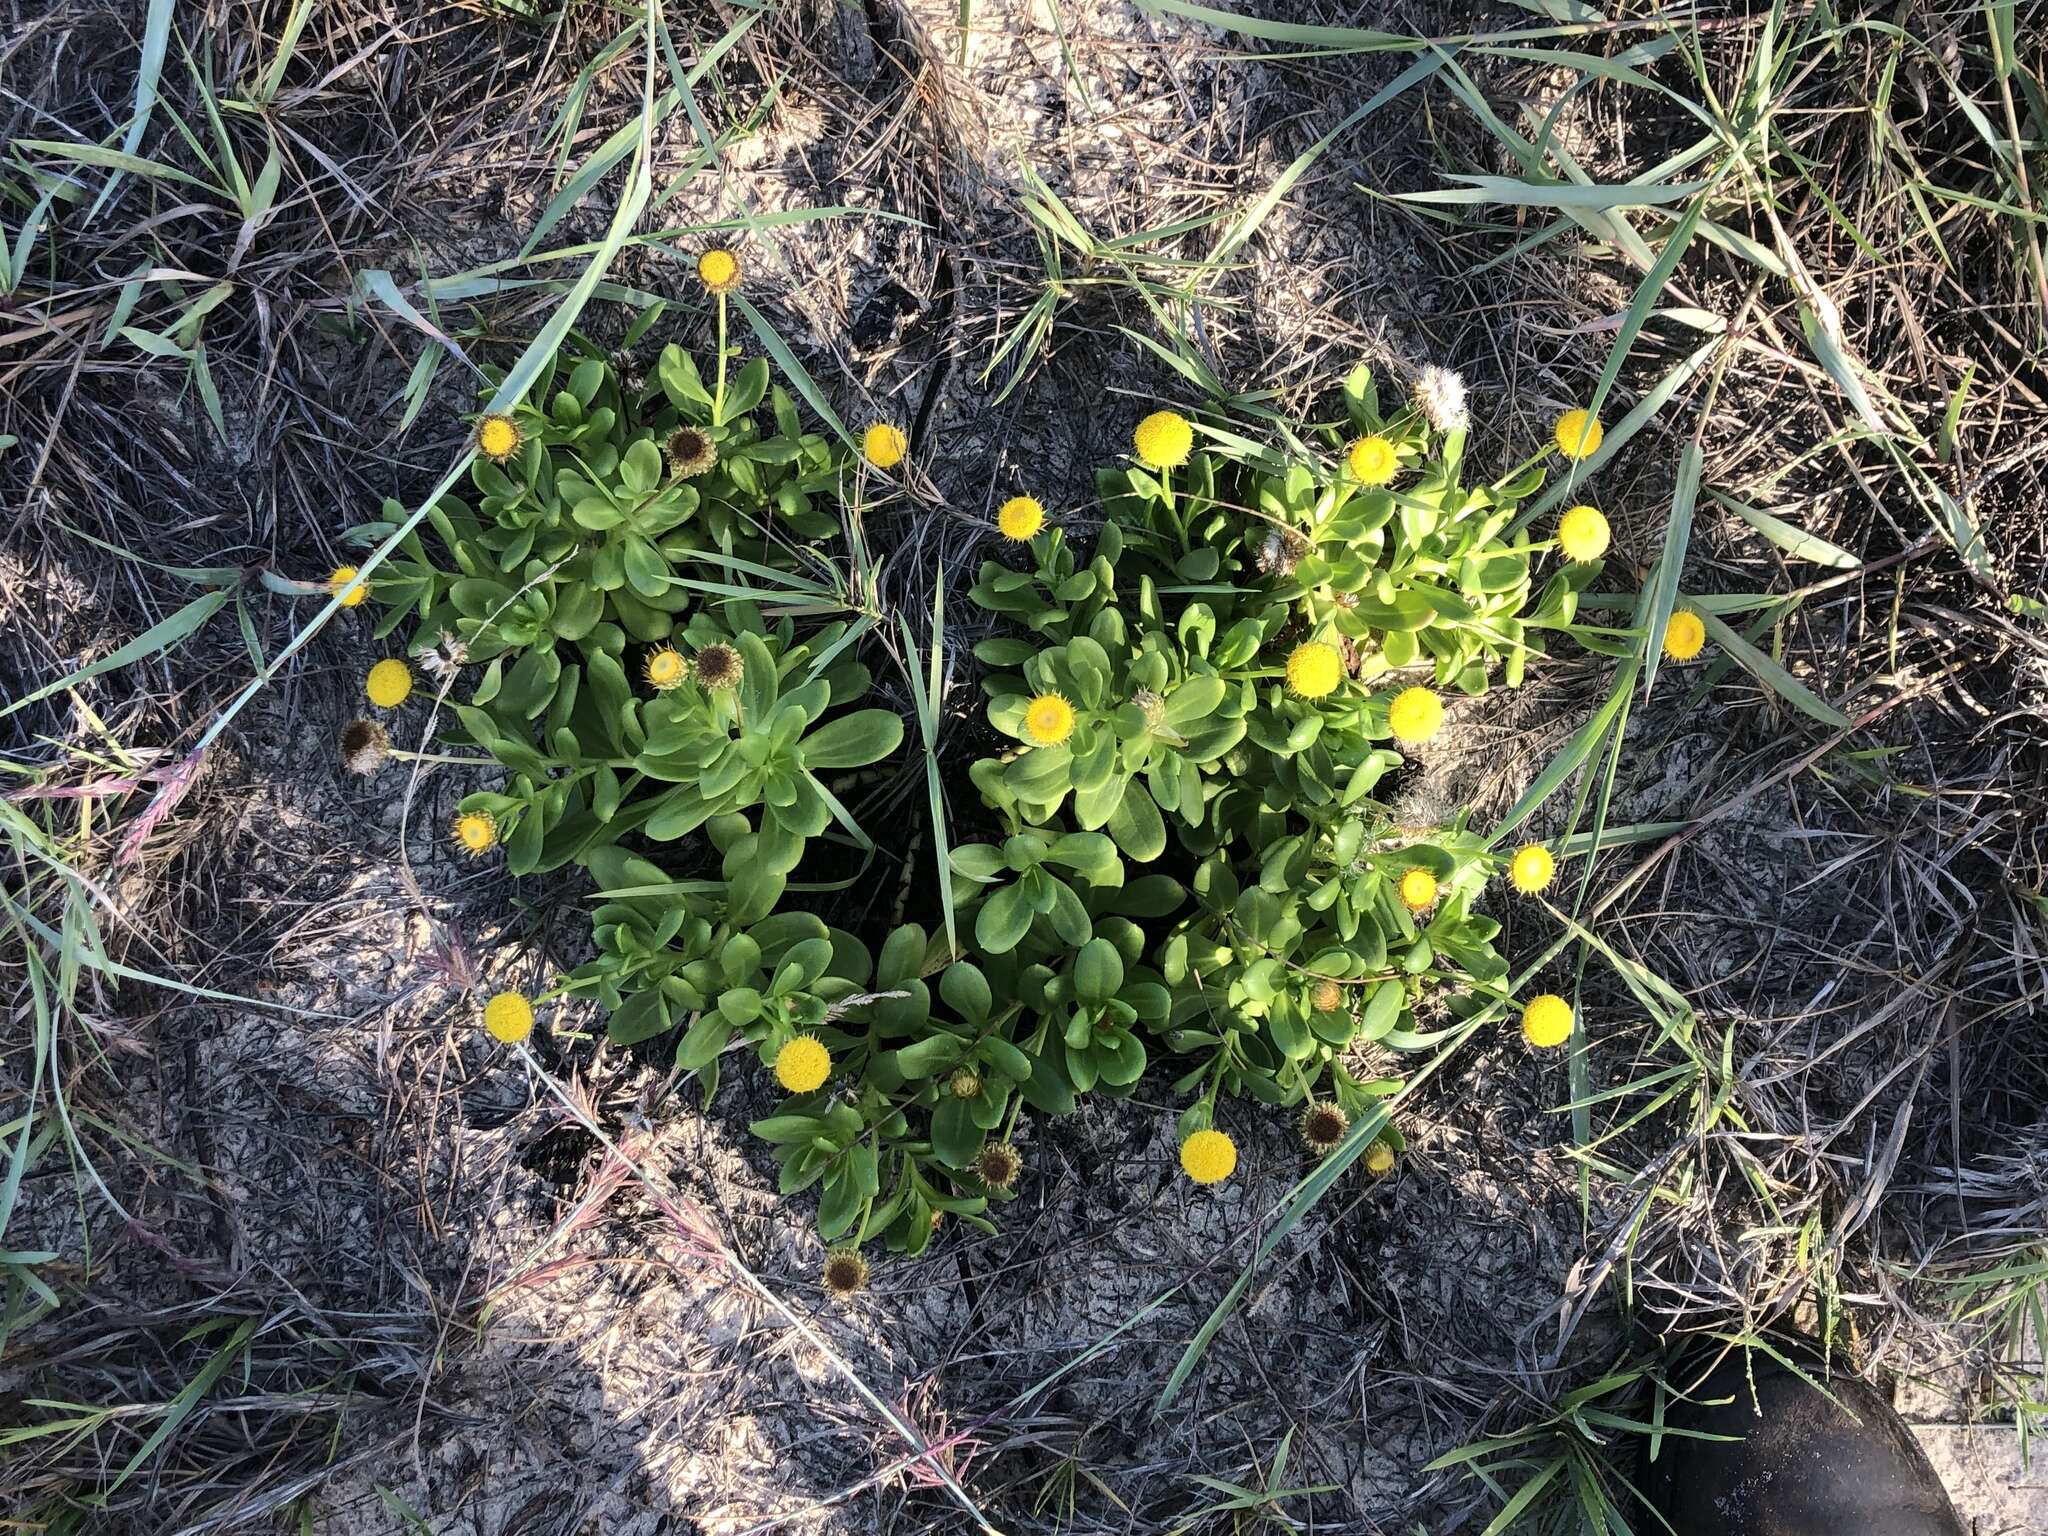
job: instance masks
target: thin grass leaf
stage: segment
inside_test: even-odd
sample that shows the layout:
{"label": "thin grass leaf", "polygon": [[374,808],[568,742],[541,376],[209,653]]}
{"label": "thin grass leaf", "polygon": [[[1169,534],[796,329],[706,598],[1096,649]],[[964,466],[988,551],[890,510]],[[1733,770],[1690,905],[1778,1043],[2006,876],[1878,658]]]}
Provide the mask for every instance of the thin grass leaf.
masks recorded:
{"label": "thin grass leaf", "polygon": [[[163,62],[167,54],[175,0],[151,0],[145,21],[136,82],[136,104],[123,140],[123,156],[132,160],[146,134],[157,98]],[[117,163],[87,214],[87,223],[92,222],[113,193],[125,168]]]}
{"label": "thin grass leaf", "polygon": [[1708,487],[1705,493],[1710,500],[1732,513],[1768,539],[1789,557],[1837,569],[1848,570],[1856,569],[1863,563],[1861,559],[1835,544],[1739,499]]}
{"label": "thin grass leaf", "polygon": [[761,343],[813,410],[849,448],[856,446],[854,438],[838,417],[808,372],[767,320],[743,295],[736,292],[729,297],[748,321]]}
{"label": "thin grass leaf", "polygon": [[1702,611],[1699,615],[1709,634],[1723,650],[1769,689],[1801,712],[1838,730],[1848,730],[1853,723],[1847,716],[1818,697],[1777,661],[1745,639],[1718,616]]}
{"label": "thin grass leaf", "polygon": [[1697,439],[1688,441],[1680,452],[1663,546],[1644,590],[1637,617],[1643,632],[1644,697],[1652,691],[1662,652],[1662,638],[1676,604],[1680,576],[1689,544],[1692,518],[1703,470],[1703,456]]}
{"label": "thin grass leaf", "polygon": [[112,1495],[173,1435],[257,1330],[261,1319],[251,1317],[243,1320],[223,1347],[213,1355],[166,1409],[163,1420],[102,1493],[103,1497]]}

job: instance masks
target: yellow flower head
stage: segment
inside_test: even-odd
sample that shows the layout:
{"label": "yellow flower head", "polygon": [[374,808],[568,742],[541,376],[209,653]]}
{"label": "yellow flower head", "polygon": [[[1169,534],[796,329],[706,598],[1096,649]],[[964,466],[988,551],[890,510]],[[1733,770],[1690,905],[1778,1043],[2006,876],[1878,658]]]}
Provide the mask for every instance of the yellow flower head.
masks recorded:
{"label": "yellow flower head", "polygon": [[478,810],[457,813],[451,824],[451,835],[462,851],[472,857],[480,856],[499,842],[499,829],[494,817],[487,811]]}
{"label": "yellow flower head", "polygon": [[659,692],[667,692],[681,685],[689,676],[689,662],[671,646],[663,645],[649,654],[643,663],[643,676],[648,685]]}
{"label": "yellow flower head", "polygon": [[888,470],[900,463],[907,451],[907,438],[900,428],[891,423],[877,422],[867,427],[863,435],[863,454],[871,464],[880,469]]}
{"label": "yellow flower head", "polygon": [[1531,844],[1523,847],[1516,852],[1511,861],[1509,871],[1510,882],[1517,891],[1526,894],[1540,893],[1549,886],[1555,874],[1555,860],[1549,849],[1541,844]]}
{"label": "yellow flower head", "polygon": [[743,656],[736,648],[721,642],[713,642],[696,653],[695,670],[698,681],[706,690],[721,691],[736,687],[742,679],[744,668]]}
{"label": "yellow flower head", "polygon": [[1335,647],[1320,641],[1309,641],[1296,646],[1290,654],[1286,666],[1286,681],[1291,691],[1302,698],[1315,699],[1326,697],[1335,690],[1342,679],[1344,671],[1342,657]]}
{"label": "yellow flower head", "polygon": [[1194,1183],[1204,1185],[1215,1184],[1229,1177],[1237,1164],[1237,1152],[1233,1140],[1225,1133],[1211,1128],[1192,1132],[1181,1144],[1179,1158],[1182,1169]]}
{"label": "yellow flower head", "polygon": [[364,602],[369,594],[367,585],[358,581],[359,568],[353,565],[343,565],[335,569],[327,580],[326,586],[329,593],[338,597],[339,605],[346,608],[357,606]]}
{"label": "yellow flower head", "polygon": [[1034,696],[1027,707],[1024,724],[1027,736],[1038,747],[1054,747],[1066,742],[1071,735],[1075,724],[1075,713],[1070,703],[1060,693],[1053,692]]}
{"label": "yellow flower head", "polygon": [[386,708],[394,708],[404,703],[412,691],[413,679],[411,669],[405,661],[395,658],[387,658],[376,663],[367,672],[365,683],[366,695],[372,704]]}
{"label": "yellow flower head", "polygon": [[365,776],[374,774],[388,758],[390,751],[390,737],[382,725],[368,719],[356,719],[345,725],[338,737],[339,754],[344,766],[350,773]]}
{"label": "yellow flower head", "polygon": [[494,1039],[506,1044],[516,1044],[526,1039],[534,1027],[534,1012],[530,1000],[521,992],[509,990],[494,995],[485,1006],[483,1020],[486,1030]]}
{"label": "yellow flower head", "polygon": [[1522,1028],[1525,1038],[1532,1047],[1551,1048],[1564,1044],[1570,1038],[1574,1022],[1573,1012],[1567,1001],[1558,995],[1546,993],[1533,998],[1525,1007],[1522,1014]]}
{"label": "yellow flower head", "polygon": [[1420,868],[1411,868],[1402,875],[1399,884],[1399,894],[1404,905],[1413,912],[1426,911],[1435,904],[1438,896],[1438,883],[1434,875],[1428,870]]}
{"label": "yellow flower head", "polygon": [[511,416],[498,413],[487,413],[478,420],[474,438],[477,449],[487,457],[498,463],[506,462],[519,452],[524,442],[524,436],[519,426]]}
{"label": "yellow flower head", "polygon": [[1174,411],[1163,410],[1147,415],[1134,430],[1134,445],[1137,458],[1146,466],[1155,470],[1167,470],[1186,464],[1194,444],[1192,428],[1186,419]]}
{"label": "yellow flower head", "polygon": [[1042,504],[1031,496],[1015,496],[1004,502],[997,512],[998,529],[1006,539],[1018,542],[1028,541],[1042,529],[1045,523],[1045,514]]}
{"label": "yellow flower head", "polygon": [[1023,1171],[1022,1155],[1012,1143],[988,1143],[976,1158],[976,1172],[986,1186],[993,1189],[1008,1190],[1014,1186]]}
{"label": "yellow flower head", "polygon": [[1337,1012],[1343,1006],[1343,990],[1336,981],[1326,978],[1317,981],[1310,987],[1309,998],[1310,1006],[1316,1013],[1330,1014]]}
{"label": "yellow flower head", "polygon": [[1388,705],[1388,718],[1391,731],[1398,741],[1411,744],[1426,743],[1437,733],[1443,723],[1444,713],[1441,701],[1432,690],[1419,686],[1412,686],[1395,695]]}
{"label": "yellow flower head", "polygon": [[1604,429],[1598,419],[1585,409],[1572,409],[1558,417],[1554,430],[1554,437],[1557,448],[1567,459],[1580,460],[1590,456],[1598,450],[1604,437]]}
{"label": "yellow flower head", "polygon": [[697,274],[704,287],[713,294],[725,294],[739,285],[742,275],[741,267],[734,253],[724,248],[710,248],[701,253],[697,263]]}
{"label": "yellow flower head", "polygon": [[1397,468],[1397,455],[1393,444],[1383,437],[1375,435],[1354,439],[1347,451],[1347,463],[1352,475],[1359,483],[1369,486],[1385,485],[1394,478]]}
{"label": "yellow flower head", "polygon": [[948,1088],[953,1097],[965,1100],[971,1100],[980,1096],[984,1084],[979,1074],[968,1068],[963,1068],[954,1072],[948,1080]]}
{"label": "yellow flower head", "polygon": [[671,471],[679,479],[691,479],[706,473],[716,465],[718,458],[716,444],[707,432],[693,425],[683,425],[672,431],[667,438],[665,448]]}
{"label": "yellow flower head", "polygon": [[1382,1177],[1391,1172],[1395,1166],[1396,1156],[1392,1145],[1383,1140],[1375,1140],[1368,1149],[1364,1159],[1366,1170],[1373,1178]]}
{"label": "yellow flower head", "polygon": [[795,1037],[781,1047],[773,1063],[774,1075],[783,1088],[792,1093],[808,1093],[820,1087],[830,1075],[832,1064],[828,1049],[814,1035],[804,1034]]}
{"label": "yellow flower head", "polygon": [[1298,1123],[1298,1133],[1305,1146],[1318,1155],[1326,1154],[1341,1142],[1349,1129],[1349,1118],[1340,1107],[1332,1103],[1311,1101],[1305,1109]]}
{"label": "yellow flower head", "polygon": [[1585,563],[1599,559],[1610,546],[1610,529],[1606,518],[1594,507],[1582,504],[1571,508],[1560,518],[1557,534],[1558,546],[1570,561]]}
{"label": "yellow flower head", "polygon": [[1666,625],[1662,641],[1663,654],[1673,661],[1686,662],[1698,656],[1704,646],[1706,635],[1704,623],[1697,613],[1687,609],[1678,609],[1673,611]]}
{"label": "yellow flower head", "polygon": [[869,1274],[867,1262],[858,1251],[851,1249],[836,1249],[829,1254],[821,1274],[821,1282],[827,1293],[838,1299],[845,1299],[857,1293],[866,1286]]}

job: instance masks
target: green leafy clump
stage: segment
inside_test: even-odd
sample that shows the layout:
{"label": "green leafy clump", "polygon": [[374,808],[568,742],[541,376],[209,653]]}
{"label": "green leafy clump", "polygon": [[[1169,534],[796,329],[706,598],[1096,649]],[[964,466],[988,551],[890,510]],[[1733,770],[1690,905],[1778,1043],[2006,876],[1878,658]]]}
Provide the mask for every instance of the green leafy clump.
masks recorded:
{"label": "green leafy clump", "polygon": [[[1347,385],[1350,436],[1391,447],[1397,467],[1389,484],[1364,485],[1346,468],[1345,433],[1327,432],[1335,468],[1208,448],[1169,476],[1136,467],[1098,474],[1106,524],[1085,564],[1058,530],[1034,540],[1027,568],[984,564],[973,596],[1029,633],[983,641],[990,721],[1019,747],[973,765],[972,778],[1009,836],[954,851],[955,904],[972,913],[975,947],[1016,967],[1018,995],[1040,1021],[1026,1042],[1071,1089],[1128,1093],[1160,1046],[1177,1056],[1175,1090],[1197,1095],[1182,1116],[1182,1134],[1207,1125],[1219,1091],[1282,1106],[1328,1098],[1353,1115],[1390,1084],[1354,1072],[1354,1045],[1423,1050],[1442,1036],[1426,1020],[1468,1010],[1505,976],[1494,920],[1472,910],[1496,861],[1461,823],[1413,825],[1375,795],[1404,764],[1389,702],[1416,684],[1480,693],[1493,669],[1518,683],[1541,630],[1568,624],[1592,565],[1564,566],[1531,602],[1533,550],[1507,537],[1520,503],[1541,485],[1540,467],[1487,487],[1461,483],[1462,432],[1439,436],[1412,410],[1388,420],[1362,370]],[[1404,873],[1428,874],[1420,911],[1401,899]]]}
{"label": "green leafy clump", "polygon": [[[1082,1093],[1131,1094],[1155,1060],[1170,1059],[1184,1135],[1209,1124],[1219,1094],[1358,1112],[1399,1083],[1364,1067],[1356,1046],[1420,1050],[1439,1037],[1432,1025],[1499,990],[1498,923],[1472,909],[1496,861],[1459,821],[1418,825],[1378,798],[1404,764],[1396,694],[1419,685],[1478,693],[1495,673],[1517,682],[1542,630],[1568,623],[1591,566],[1564,566],[1531,601],[1533,548],[1509,530],[1540,469],[1485,487],[1461,483],[1462,432],[1436,435],[1413,410],[1385,417],[1362,370],[1347,385],[1348,426],[1284,461],[1222,434],[1174,471],[1103,470],[1104,527],[1086,559],[1057,525],[982,566],[971,597],[1006,624],[978,646],[991,723],[1017,746],[967,769],[997,835],[949,847],[950,936],[910,922],[866,938],[831,926],[790,883],[815,839],[875,855],[833,784],[899,751],[903,719],[866,703],[872,678],[856,652],[877,616],[801,595],[854,589],[830,573],[852,461],[802,423],[759,359],[718,385],[673,345],[644,389],[629,388],[604,354],[579,340],[516,416],[517,450],[474,467],[475,509],[447,499],[429,517],[442,549],[413,534],[375,581],[386,634],[404,622],[463,667],[450,691],[461,737],[503,765],[504,785],[461,802],[493,818],[515,873],[582,865],[596,882],[592,958],[562,988],[605,1006],[615,1043],[676,1034],[675,1061],[714,1092],[722,1062],[743,1049],[767,1070],[802,1036],[830,1053],[828,1077],[753,1126],[776,1150],[786,1194],[817,1186],[823,1236],[921,1250],[944,1212],[981,1224],[1015,1181],[1014,1131],[1021,1112],[1069,1113]],[[1346,466],[1392,455],[1387,484],[1366,484]]]}

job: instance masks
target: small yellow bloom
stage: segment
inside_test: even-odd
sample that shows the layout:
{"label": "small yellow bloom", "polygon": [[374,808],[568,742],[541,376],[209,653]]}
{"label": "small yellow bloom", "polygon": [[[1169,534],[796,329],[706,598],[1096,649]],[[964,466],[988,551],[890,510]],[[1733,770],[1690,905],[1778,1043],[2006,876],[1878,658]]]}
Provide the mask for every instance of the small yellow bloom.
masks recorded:
{"label": "small yellow bloom", "polygon": [[526,1039],[534,1027],[534,1013],[530,1000],[520,992],[508,990],[491,997],[484,1010],[483,1020],[486,1030],[494,1039],[506,1044],[516,1044]]}
{"label": "small yellow bloom", "polygon": [[808,1093],[820,1087],[830,1075],[832,1062],[828,1050],[814,1035],[804,1034],[793,1038],[781,1047],[774,1060],[773,1072],[782,1087],[792,1093]]}
{"label": "small yellow bloom", "polygon": [[1075,724],[1075,713],[1069,702],[1057,692],[1036,695],[1028,705],[1024,722],[1027,735],[1036,746],[1053,747],[1066,742],[1071,735]]}
{"label": "small yellow bloom", "polygon": [[1598,419],[1585,409],[1573,409],[1562,414],[1555,425],[1554,437],[1557,448],[1567,459],[1580,460],[1590,456],[1598,450],[1604,437],[1604,429]]}
{"label": "small yellow bloom", "polygon": [[1557,537],[1559,546],[1568,559],[1577,563],[1586,563],[1599,559],[1608,549],[1610,542],[1610,527],[1604,515],[1591,505],[1577,505],[1565,512],[1559,521]]}
{"label": "small yellow bloom", "polygon": [[1662,653],[1672,661],[1687,662],[1698,656],[1704,646],[1706,635],[1704,623],[1697,613],[1687,609],[1678,609],[1673,611],[1666,625],[1662,641]]}
{"label": "small yellow bloom", "polygon": [[413,689],[413,675],[406,661],[394,658],[387,658],[372,665],[367,674],[365,684],[366,695],[372,704],[386,708],[394,708],[404,703]]}
{"label": "small yellow bloom", "polygon": [[1388,706],[1389,725],[1394,736],[1403,743],[1418,744],[1429,741],[1441,727],[1445,713],[1441,701],[1432,690],[1419,686],[1412,686],[1397,693]]}
{"label": "small yellow bloom", "polygon": [[1555,874],[1555,860],[1550,851],[1541,844],[1530,844],[1519,849],[1511,860],[1509,874],[1511,883],[1516,890],[1525,894],[1539,893],[1549,886]]}
{"label": "small yellow bloom", "polygon": [[1309,998],[1310,1006],[1316,1013],[1330,1014],[1337,1012],[1343,1006],[1343,990],[1337,982],[1326,977],[1315,982],[1310,989]]}
{"label": "small yellow bloom", "polygon": [[1402,875],[1399,884],[1399,894],[1404,905],[1413,912],[1424,912],[1435,904],[1438,896],[1438,882],[1430,871],[1420,868],[1411,868]]}
{"label": "small yellow bloom", "polygon": [[1134,445],[1137,458],[1146,466],[1155,470],[1167,470],[1186,464],[1194,444],[1192,428],[1186,419],[1174,411],[1163,410],[1147,415],[1134,430]]}
{"label": "small yellow bloom", "polygon": [[451,825],[451,834],[458,845],[465,853],[473,857],[482,855],[499,842],[499,829],[494,817],[489,812],[480,810],[458,813]]}
{"label": "small yellow bloom", "polygon": [[907,451],[907,438],[900,428],[891,423],[877,422],[867,427],[863,436],[863,454],[872,465],[883,470],[891,469],[901,462]]}
{"label": "small yellow bloom", "polygon": [[357,580],[359,568],[353,565],[343,565],[335,569],[330,575],[326,584],[328,591],[337,597],[341,607],[350,608],[360,605],[366,600],[369,594],[367,585]]}
{"label": "small yellow bloom", "polygon": [[1363,485],[1372,486],[1384,485],[1391,481],[1397,471],[1397,456],[1395,446],[1383,437],[1375,435],[1358,438],[1351,443],[1347,452],[1347,463],[1353,477]]}
{"label": "small yellow bloom", "polygon": [[1384,1140],[1375,1140],[1366,1152],[1364,1159],[1366,1170],[1373,1177],[1382,1177],[1391,1172],[1395,1165],[1396,1157],[1393,1147]]}
{"label": "small yellow bloom", "polygon": [[732,251],[721,248],[710,248],[701,253],[697,263],[697,273],[703,286],[712,294],[724,294],[738,286],[742,275],[740,264]]}
{"label": "small yellow bloom", "polygon": [[1522,1014],[1522,1028],[1525,1038],[1532,1047],[1551,1048],[1564,1044],[1573,1032],[1574,1016],[1570,1005],[1561,996],[1546,993],[1533,998],[1525,1007]]}
{"label": "small yellow bloom", "polygon": [[475,432],[476,449],[495,462],[503,463],[518,453],[524,442],[523,432],[511,416],[491,412],[479,418]]}
{"label": "small yellow bloom", "polygon": [[1342,679],[1344,671],[1342,657],[1335,647],[1320,641],[1309,641],[1296,646],[1289,656],[1286,666],[1286,680],[1291,691],[1303,698],[1316,699],[1326,697],[1335,690]]}
{"label": "small yellow bloom", "polygon": [[1179,1158],[1182,1169],[1196,1184],[1207,1185],[1217,1183],[1229,1177],[1237,1164],[1237,1151],[1231,1138],[1225,1133],[1211,1128],[1192,1132],[1181,1145]]}
{"label": "small yellow bloom", "polygon": [[648,685],[659,692],[667,692],[681,685],[688,677],[689,665],[686,659],[671,646],[664,645],[649,654],[643,665],[643,676]]}
{"label": "small yellow bloom", "polygon": [[1045,515],[1042,503],[1026,495],[1009,498],[998,510],[997,521],[999,530],[1006,539],[1018,542],[1028,541],[1042,529],[1045,523]]}

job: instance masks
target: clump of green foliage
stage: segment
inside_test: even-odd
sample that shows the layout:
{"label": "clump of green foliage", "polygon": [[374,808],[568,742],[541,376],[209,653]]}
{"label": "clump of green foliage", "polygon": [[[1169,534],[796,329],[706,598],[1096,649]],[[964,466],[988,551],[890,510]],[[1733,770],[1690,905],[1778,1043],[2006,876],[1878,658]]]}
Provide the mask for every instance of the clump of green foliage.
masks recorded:
{"label": "clump of green foliage", "polygon": [[1459,821],[1416,826],[1396,815],[1382,791],[1443,718],[1435,691],[1517,681],[1543,630],[1567,623],[1592,565],[1566,565],[1534,591],[1531,547],[1508,530],[1542,470],[1477,487],[1461,480],[1463,429],[1435,432],[1415,408],[1386,413],[1363,370],[1346,385],[1346,422],[1309,435],[1328,450],[1278,458],[1229,438],[1099,474],[1104,524],[1090,551],[1052,525],[982,567],[971,594],[1007,631],[979,644],[990,722],[1017,744],[968,772],[1001,836],[947,846],[956,941],[911,922],[863,939],[805,908],[789,884],[815,838],[873,851],[833,783],[899,751],[903,719],[871,704],[858,627],[816,605],[762,600],[826,567],[857,461],[803,424],[764,360],[705,370],[672,344],[640,388],[579,338],[516,415],[480,425],[474,506],[445,500],[375,581],[384,635],[411,621],[419,647],[455,661],[450,700],[462,738],[503,765],[504,786],[465,798],[465,846],[501,839],[515,873],[581,866],[595,879],[594,955],[560,989],[600,1002],[621,1045],[676,1034],[675,1061],[715,1092],[721,1065],[743,1050],[788,1093],[753,1129],[775,1146],[786,1194],[816,1186],[825,1238],[920,1251],[945,1212],[982,1224],[1014,1184],[1019,1114],[1069,1114],[1082,1094],[1129,1095],[1159,1060],[1183,1096],[1182,1137],[1210,1127],[1219,1095],[1360,1111],[1399,1085],[1358,1049],[1422,1050],[1499,990],[1498,923],[1474,909],[1496,860]]}

